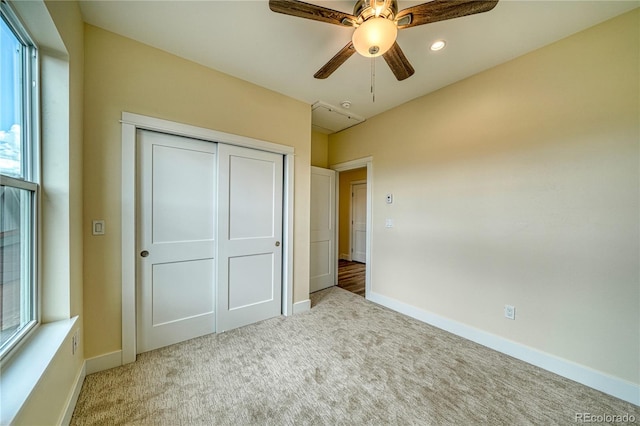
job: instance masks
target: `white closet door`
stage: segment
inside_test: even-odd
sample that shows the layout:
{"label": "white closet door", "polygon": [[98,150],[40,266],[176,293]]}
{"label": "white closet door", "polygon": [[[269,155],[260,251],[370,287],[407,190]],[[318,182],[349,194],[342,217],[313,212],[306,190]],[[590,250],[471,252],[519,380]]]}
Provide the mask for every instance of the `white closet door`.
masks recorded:
{"label": "white closet door", "polygon": [[138,185],[140,205],[138,211],[138,236],[137,353],[143,352],[214,332],[215,328],[214,290],[215,268],[214,254],[215,250],[216,196],[216,144],[165,134],[138,130]]}
{"label": "white closet door", "polygon": [[217,302],[217,332],[224,331],[280,315],[281,311],[282,271],[282,215],[283,159],[282,155],[250,149],[220,144],[218,150],[218,168],[219,172],[218,187],[218,254],[219,258]]}
{"label": "white closet door", "polygon": [[367,194],[367,183],[357,184],[352,185],[352,256],[352,260],[363,263],[366,262],[366,232]]}
{"label": "white closet door", "polygon": [[334,253],[335,247],[335,171],[311,166],[311,217],[310,226],[311,230],[310,237],[310,293],[332,286],[336,284],[335,275],[335,257]]}

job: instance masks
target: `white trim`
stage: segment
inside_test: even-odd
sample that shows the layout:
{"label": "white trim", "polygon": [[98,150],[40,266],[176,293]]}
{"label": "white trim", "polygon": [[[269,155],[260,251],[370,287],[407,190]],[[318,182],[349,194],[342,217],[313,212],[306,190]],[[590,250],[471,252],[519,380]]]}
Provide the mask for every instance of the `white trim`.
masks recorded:
{"label": "white trim", "polygon": [[122,311],[122,347],[121,364],[134,362],[136,358],[136,292],[135,288],[136,278],[136,210],[136,130],[142,129],[162,132],[187,137],[266,151],[283,155],[285,164],[283,202],[283,272],[282,311],[284,315],[290,315],[293,310],[293,262],[294,244],[293,231],[294,209],[294,148],[292,147],[175,122],[126,112],[122,112],[121,147],[122,152],[121,209]]}
{"label": "white trim", "polygon": [[635,384],[579,364],[507,339],[432,313],[377,293],[369,293],[369,300],[396,311],[464,338],[569,379],[631,403],[640,406],[640,385]]}
{"label": "white trim", "polygon": [[76,406],[77,402],[84,380],[86,376],[86,362],[83,362],[82,367],[76,376],[75,383],[73,387],[73,392],[69,395],[63,415],[61,419],[57,424],[64,425],[69,425],[71,421],[72,416]]}
{"label": "white trim", "polygon": [[293,273],[294,267],[293,258],[294,236],[294,212],[293,208],[294,190],[294,155],[286,155],[284,158],[284,171],[283,212],[283,236],[283,251],[289,255],[283,256],[282,273],[283,286],[282,291],[282,311],[283,315],[288,316],[295,313],[293,305]]}
{"label": "white trim", "polygon": [[123,351],[119,350],[97,356],[92,358],[86,359],[86,374],[88,375],[106,370],[117,367],[124,364],[123,359]]}
{"label": "white trim", "polygon": [[289,146],[277,144],[243,136],[236,135],[204,128],[161,119],[125,112],[123,112],[121,122],[124,125],[128,124],[134,126],[138,129],[143,129],[167,133],[175,135],[215,142],[222,142],[229,145],[239,146],[249,148],[281,154],[294,154],[294,148]]}
{"label": "white trim", "polygon": [[334,170],[340,172],[366,167],[369,162],[370,164],[373,160],[373,157],[370,156],[359,159],[349,161],[332,165],[329,168]]}
{"label": "white trim", "polygon": [[[367,171],[367,212],[366,235],[365,293],[365,298],[368,299],[371,292],[372,284],[371,278],[373,231],[372,233],[373,215],[373,210],[372,206],[373,200],[373,157],[369,156],[363,158],[336,164],[330,166],[330,169],[341,172],[366,167]],[[339,174],[336,180],[336,209],[339,209]],[[336,245],[338,244],[339,214],[336,214]],[[339,251],[336,246],[334,252],[336,255],[335,272],[337,278],[338,275],[338,260],[337,256]]]}
{"label": "white trim", "polygon": [[121,360],[122,364],[134,362],[136,358],[136,269],[135,265],[136,237],[136,203],[136,125],[123,123],[121,136],[122,146],[121,171],[122,175],[121,182],[121,226],[122,286],[121,318],[122,324],[122,355]]}
{"label": "white trim", "polygon": [[293,315],[308,311],[311,309],[311,303],[310,299],[306,299],[295,303],[293,305]]}

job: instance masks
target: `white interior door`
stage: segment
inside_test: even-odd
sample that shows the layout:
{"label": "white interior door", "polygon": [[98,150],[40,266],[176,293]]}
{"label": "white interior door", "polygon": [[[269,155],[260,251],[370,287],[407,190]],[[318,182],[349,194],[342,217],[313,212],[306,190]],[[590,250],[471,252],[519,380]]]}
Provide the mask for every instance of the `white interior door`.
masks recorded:
{"label": "white interior door", "polygon": [[310,293],[335,285],[335,235],[335,171],[311,166],[311,215],[310,226],[311,230],[310,237]]}
{"label": "white interior door", "polygon": [[224,331],[280,315],[281,311],[282,271],[282,215],[283,159],[282,155],[244,148],[220,144],[218,148],[218,203],[219,207],[218,226],[218,253],[217,332]]}
{"label": "white interior door", "polygon": [[352,260],[363,263],[366,262],[366,231],[367,195],[367,183],[352,184],[352,206],[351,210],[352,216],[352,236],[351,240]]}
{"label": "white interior door", "polygon": [[214,332],[215,328],[214,302],[216,197],[216,144],[177,136],[147,131],[138,131],[138,185],[140,204],[138,208],[138,233],[137,344],[137,353],[143,352]]}

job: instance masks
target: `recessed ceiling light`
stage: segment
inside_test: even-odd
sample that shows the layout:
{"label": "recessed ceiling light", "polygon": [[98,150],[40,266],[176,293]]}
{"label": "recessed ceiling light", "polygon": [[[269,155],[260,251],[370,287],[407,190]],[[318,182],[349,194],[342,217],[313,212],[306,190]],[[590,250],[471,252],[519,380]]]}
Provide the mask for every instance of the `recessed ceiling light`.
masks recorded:
{"label": "recessed ceiling light", "polygon": [[431,44],[430,49],[433,51],[437,51],[441,50],[446,46],[446,42],[443,40],[437,40]]}

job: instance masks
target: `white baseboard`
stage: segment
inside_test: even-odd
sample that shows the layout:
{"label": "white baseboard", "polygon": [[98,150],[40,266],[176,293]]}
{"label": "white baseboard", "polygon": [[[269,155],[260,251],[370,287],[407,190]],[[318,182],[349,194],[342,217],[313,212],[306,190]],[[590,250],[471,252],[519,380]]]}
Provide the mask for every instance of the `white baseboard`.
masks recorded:
{"label": "white baseboard", "polygon": [[311,304],[310,299],[305,299],[307,300],[300,301],[293,304],[293,315],[303,312],[309,311],[311,307]]}
{"label": "white baseboard", "polygon": [[82,367],[78,373],[75,380],[73,391],[70,395],[65,408],[63,416],[59,424],[66,426],[69,425],[75,408],[77,403],[78,398],[86,375],[86,361],[82,363]]}
{"label": "white baseboard", "polygon": [[367,295],[369,300],[449,332],[541,368],[631,403],[640,406],[640,385],[624,380],[576,363],[498,336],[420,309],[400,301],[373,292]]}
{"label": "white baseboard", "polygon": [[117,367],[122,365],[122,351],[118,350],[106,354],[91,358],[86,360],[86,373],[87,375],[106,370]]}
{"label": "white baseboard", "polygon": [[345,253],[341,253],[339,256],[340,261],[341,260],[344,260],[351,261],[351,257],[350,255]]}

